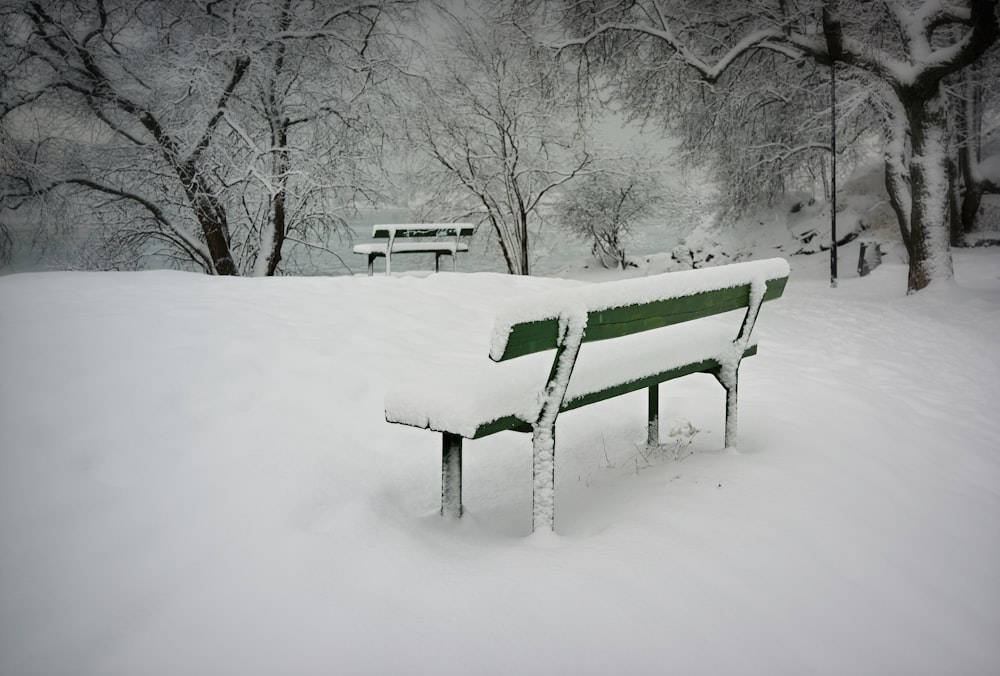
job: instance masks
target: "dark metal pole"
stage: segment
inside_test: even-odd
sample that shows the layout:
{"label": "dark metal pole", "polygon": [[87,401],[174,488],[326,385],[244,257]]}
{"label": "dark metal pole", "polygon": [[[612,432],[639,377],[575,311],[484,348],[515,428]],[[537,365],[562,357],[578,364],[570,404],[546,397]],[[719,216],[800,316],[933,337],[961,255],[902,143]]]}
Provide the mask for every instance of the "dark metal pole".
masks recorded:
{"label": "dark metal pole", "polygon": [[835,60],[831,59],[830,69],[831,95],[831,241],[830,256],[831,288],[837,288],[837,246],[836,223],[836,173],[837,169],[836,122],[836,93]]}

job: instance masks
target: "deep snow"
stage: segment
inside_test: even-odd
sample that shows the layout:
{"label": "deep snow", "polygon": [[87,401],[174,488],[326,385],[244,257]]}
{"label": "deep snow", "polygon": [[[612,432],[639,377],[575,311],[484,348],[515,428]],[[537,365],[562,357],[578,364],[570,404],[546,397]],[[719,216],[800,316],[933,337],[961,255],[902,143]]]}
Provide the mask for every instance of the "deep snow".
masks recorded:
{"label": "deep snow", "polygon": [[1000,250],[956,251],[957,282],[905,297],[906,268],[893,255],[867,279],[846,274],[838,289],[829,289],[826,258],[795,256],[785,297],[764,307],[756,332],[762,347],[741,369],[739,453],[723,452],[724,392],[709,376],[693,376],[662,386],[661,417],[687,451],[643,458],[645,400],[639,392],[560,416],[556,459],[557,535],[531,535],[531,437],[508,432],[465,445],[464,519],[439,518],[440,440],[437,434],[384,422],[382,401],[390,383],[428,365],[446,370],[458,358],[487,360],[495,309],[517,296],[576,283],[487,273],[324,278],[220,279],[176,272],[35,274],[0,277],[0,673],[153,676],[319,674],[996,674],[1000,663]]}

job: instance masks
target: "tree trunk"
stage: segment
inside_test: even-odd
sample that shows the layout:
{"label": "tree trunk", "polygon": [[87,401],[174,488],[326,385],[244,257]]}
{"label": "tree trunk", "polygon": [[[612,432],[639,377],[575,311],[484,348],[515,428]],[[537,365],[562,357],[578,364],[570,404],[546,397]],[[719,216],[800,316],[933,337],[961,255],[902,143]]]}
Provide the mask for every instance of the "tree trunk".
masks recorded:
{"label": "tree trunk", "polygon": [[948,142],[948,107],[942,88],[939,84],[932,95],[904,88],[899,91],[911,132],[911,157],[909,171],[912,204],[909,233],[911,242],[908,281],[908,293],[919,291],[935,281],[953,279],[953,272],[949,242],[950,208],[954,185],[949,167]]}
{"label": "tree trunk", "polygon": [[949,218],[949,239],[951,247],[960,247],[964,245],[964,234],[962,226],[962,217],[961,206],[958,194],[959,190],[959,172],[954,153],[950,151],[948,155],[948,174],[949,192],[948,196]]}
{"label": "tree trunk", "polygon": [[910,235],[910,211],[908,174],[904,172],[905,168],[898,157],[886,151],[885,162],[885,185],[891,206],[895,214],[900,229],[901,237],[909,258],[913,258],[912,242]]}
{"label": "tree trunk", "polygon": [[963,188],[960,208],[961,234],[973,232],[976,227],[976,221],[984,193],[987,192],[978,169],[981,158],[983,102],[983,84],[979,64],[973,64],[962,73],[961,101],[955,107],[960,135],[959,140],[959,171]]}
{"label": "tree trunk", "polygon": [[518,227],[520,239],[519,258],[519,269],[518,274],[526,276],[530,275],[529,261],[528,238],[527,215],[522,213]]}
{"label": "tree trunk", "polygon": [[970,181],[967,177],[964,194],[961,201],[961,221],[963,234],[973,232],[984,193],[982,184]]}
{"label": "tree trunk", "polygon": [[193,168],[182,167],[178,172],[187,197],[202,231],[211,256],[214,272],[218,275],[239,275],[231,253],[228,223],[225,209],[211,193]]}
{"label": "tree trunk", "polygon": [[282,250],[287,227],[286,220],[286,194],[283,185],[282,189],[273,197],[272,211],[271,241],[267,243],[268,249],[268,257],[264,276],[274,276],[282,257]]}
{"label": "tree trunk", "polygon": [[890,204],[895,214],[905,248],[909,259],[913,258],[912,243],[910,233],[911,209],[911,189],[907,159],[909,154],[908,140],[910,136],[909,125],[905,113],[898,107],[898,102],[888,97],[884,100],[886,104],[885,131],[886,142],[883,150],[884,164],[884,181]]}
{"label": "tree trunk", "polygon": [[[495,233],[509,274],[516,274],[516,268],[515,263],[511,256],[508,246],[507,240],[504,235],[504,232],[499,221],[491,214],[489,219]],[[487,209],[489,208],[488,203],[485,199],[483,203],[487,204]]]}
{"label": "tree trunk", "polygon": [[[278,81],[284,69],[285,59],[285,43],[279,40],[274,47],[273,72],[268,84],[267,113],[271,133],[272,157],[272,175],[277,184],[271,198],[270,226],[267,233],[269,239],[261,242],[262,249],[266,248],[267,255],[264,276],[274,276],[282,257],[282,252],[287,232],[287,194],[290,166],[288,143],[289,119],[283,115],[278,100]],[[279,31],[287,31],[291,24],[291,0],[285,0],[280,10]]]}
{"label": "tree trunk", "polygon": [[287,232],[287,195],[290,165],[288,146],[288,119],[277,120],[277,110],[271,124],[275,127],[272,131],[274,149],[273,172],[277,185],[277,189],[271,200],[271,221],[269,234],[270,238],[268,242],[262,242],[262,246],[266,246],[267,258],[264,276],[274,276],[282,257],[282,251]]}

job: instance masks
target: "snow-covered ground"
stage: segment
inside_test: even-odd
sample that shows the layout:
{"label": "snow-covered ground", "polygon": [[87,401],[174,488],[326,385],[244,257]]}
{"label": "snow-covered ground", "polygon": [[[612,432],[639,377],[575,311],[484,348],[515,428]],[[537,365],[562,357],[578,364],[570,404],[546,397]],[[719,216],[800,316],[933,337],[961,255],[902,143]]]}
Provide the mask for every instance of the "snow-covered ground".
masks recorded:
{"label": "snow-covered ground", "polygon": [[439,518],[440,436],[383,421],[383,394],[418,361],[447,369],[487,358],[493,310],[516,296],[581,282],[548,278],[521,279],[490,273],[320,278],[224,279],[175,272],[34,274],[0,277],[0,675],[214,676],[364,674],[997,674],[1000,661],[1000,250],[957,251],[957,282],[904,296],[906,269],[893,255],[867,279],[850,273],[857,248],[844,247],[840,287],[829,289],[826,257],[794,257],[786,297],[765,306],[759,324],[760,351],[741,370],[739,453],[723,452],[723,392],[709,376],[693,376],[662,386],[662,415],[679,433],[659,457],[643,458],[645,400],[640,392],[561,416],[557,454],[557,535],[531,535],[531,438],[510,432],[466,444],[464,493],[467,516],[457,521]]}

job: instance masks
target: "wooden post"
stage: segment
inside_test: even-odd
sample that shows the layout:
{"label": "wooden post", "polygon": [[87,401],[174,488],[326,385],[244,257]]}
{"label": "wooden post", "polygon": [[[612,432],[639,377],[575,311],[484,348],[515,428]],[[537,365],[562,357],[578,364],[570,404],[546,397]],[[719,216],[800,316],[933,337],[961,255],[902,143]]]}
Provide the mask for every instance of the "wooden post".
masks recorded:
{"label": "wooden post", "polygon": [[442,435],[442,474],[441,515],[450,517],[461,518],[463,509],[462,504],[462,436],[445,432]]}
{"label": "wooden post", "polygon": [[647,448],[656,448],[660,445],[659,428],[659,403],[658,390],[659,384],[654,384],[648,388],[648,416],[647,439]]}

